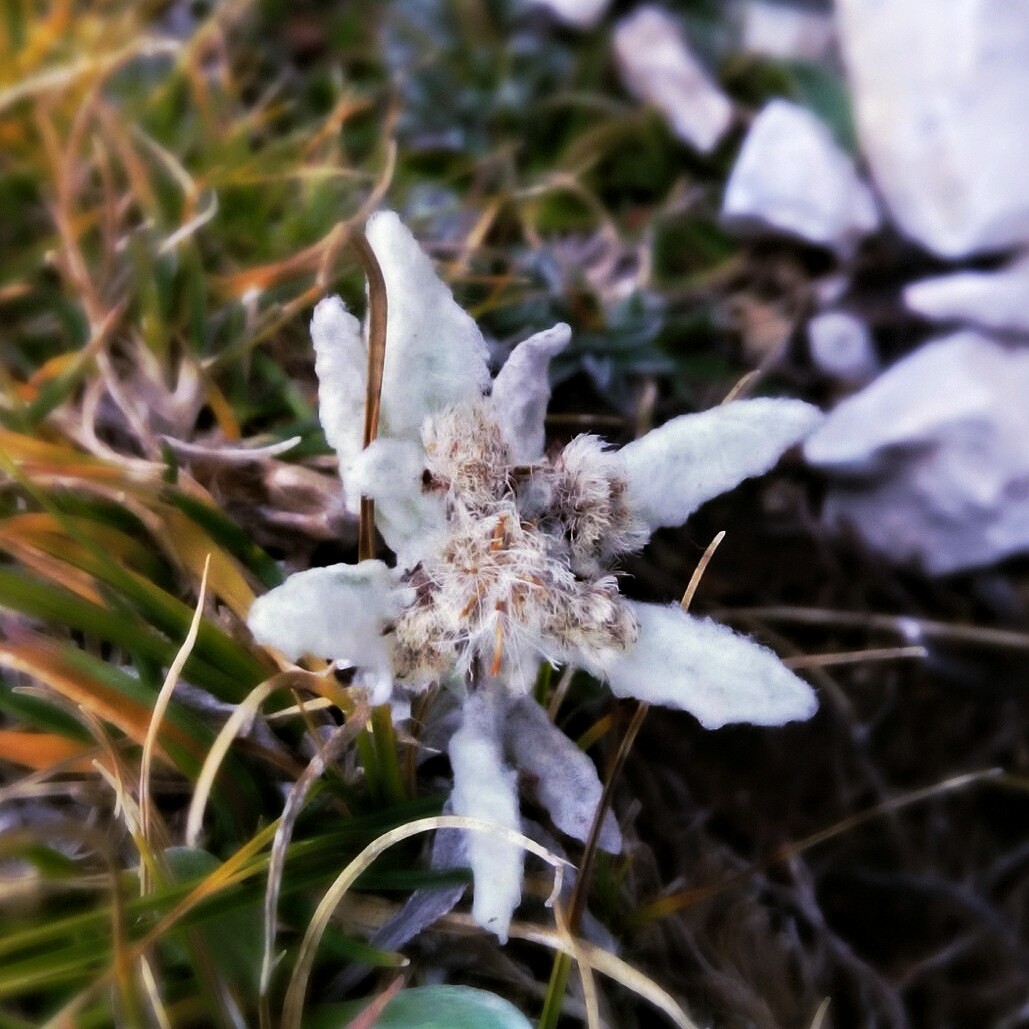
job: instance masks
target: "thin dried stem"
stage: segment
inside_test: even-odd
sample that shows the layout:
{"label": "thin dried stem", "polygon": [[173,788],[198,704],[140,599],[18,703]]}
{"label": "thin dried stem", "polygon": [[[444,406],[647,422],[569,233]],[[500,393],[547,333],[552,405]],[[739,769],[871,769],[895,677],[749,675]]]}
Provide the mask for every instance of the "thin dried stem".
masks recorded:
{"label": "thin dried stem", "polygon": [[635,920],[642,923],[657,918],[662,918],[706,900],[774,865],[791,860],[809,849],[850,831],[866,822],[938,796],[959,791],[978,784],[990,782],[1020,789],[1023,785],[1005,774],[1003,769],[994,767],[954,776],[926,787],[910,791],[847,817],[798,841],[785,844],[767,856],[715,883],[678,892],[664,897],[637,910]]}
{"label": "thin dried stem", "polygon": [[1029,651],[1029,633],[986,627],[949,623],[905,615],[867,613],[782,605],[725,609],[715,613],[719,617],[729,620],[742,617],[769,621],[821,626],[830,625],[849,628],[893,632],[910,645],[916,645],[924,639],[938,639],[1002,649]]}
{"label": "thin dried stem", "polygon": [[[387,306],[386,286],[380,265],[364,233],[354,233],[351,241],[365,272],[368,284],[368,369],[363,440],[363,446],[368,447],[377,436],[380,416],[382,386],[386,344]],[[360,511],[359,544],[359,560],[373,559],[375,553],[374,530],[374,505],[371,499],[362,497]]]}

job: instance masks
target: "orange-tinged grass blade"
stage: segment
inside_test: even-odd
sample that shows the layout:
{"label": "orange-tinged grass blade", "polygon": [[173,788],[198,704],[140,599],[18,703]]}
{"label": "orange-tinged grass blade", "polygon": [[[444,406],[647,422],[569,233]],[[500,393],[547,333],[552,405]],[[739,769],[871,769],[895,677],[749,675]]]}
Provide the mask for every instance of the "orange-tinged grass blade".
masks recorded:
{"label": "orange-tinged grass blade", "polygon": [[73,485],[77,483],[115,486],[135,492],[143,485],[153,488],[160,481],[163,468],[157,465],[147,465],[139,461],[128,461],[120,465],[93,456],[67,445],[53,443],[0,427],[0,455],[27,479],[41,485]]}
{"label": "orange-tinged grass blade", "polygon": [[[145,739],[151,716],[150,707],[124,695],[108,684],[90,676],[74,664],[66,648],[60,644],[37,636],[25,636],[19,639],[0,642],[0,666],[28,675],[46,684],[66,698],[114,726],[141,746]],[[199,762],[203,756],[202,748],[186,733],[174,725],[166,725],[161,731],[161,738],[184,749]],[[158,752],[162,758],[172,764],[164,748],[158,742]]]}
{"label": "orange-tinged grass blade", "polygon": [[[120,959],[122,963],[135,961],[145,954],[171,929],[205,900],[263,871],[263,862],[253,860],[272,838],[278,825],[276,821],[266,826],[202,881],[168,913],[158,921],[144,937],[126,948]],[[75,1015],[116,977],[119,968],[114,965],[81,992],[46,1022],[42,1029],[75,1029]]]}
{"label": "orange-tinged grass blade", "polygon": [[11,76],[3,75],[4,81],[15,81],[43,62],[46,58],[59,44],[71,25],[71,19],[73,0],[56,0],[45,17],[28,20],[28,36],[23,47],[4,55],[10,62]]}
{"label": "orange-tinged grass blade", "polygon": [[403,988],[405,980],[402,975],[394,978],[387,988],[375,997],[353,1020],[348,1023],[348,1029],[375,1029],[385,1009],[389,1003]]}
{"label": "orange-tinged grass blade", "polygon": [[[153,561],[153,550],[136,537],[96,519],[62,513],[60,519],[48,512],[31,512],[12,516],[0,522],[0,547],[6,543],[21,544],[55,557],[74,554],[74,558],[64,562],[84,570],[89,567],[82,562],[90,551],[77,540],[84,537],[97,544],[104,553],[116,557],[122,565],[147,568]],[[74,530],[75,537],[69,535],[68,526]],[[24,560],[23,553],[17,553],[19,559]]]}
{"label": "orange-tinged grass blade", "polygon": [[204,396],[214,416],[219,428],[227,440],[237,441],[242,439],[242,431],[232,405],[210,375],[202,372],[201,379]]}
{"label": "orange-tinged grass blade", "polygon": [[210,559],[209,581],[212,592],[218,595],[240,619],[245,619],[255,596],[246,580],[239,563],[221,548],[199,525],[176,507],[162,503],[155,506],[165,529],[162,541],[175,558],[199,580],[203,576],[206,563]]}
{"label": "orange-tinged grass blade", "polygon": [[326,246],[336,241],[339,227],[334,227],[323,239],[300,251],[280,260],[251,268],[225,276],[213,276],[211,280],[216,291],[226,299],[236,300],[253,290],[263,292],[276,285],[294,280],[315,271],[319,264]]}
{"label": "orange-tinged grass blade", "polygon": [[47,360],[34,371],[25,384],[34,392],[47,383],[67,374],[78,364],[81,358],[81,351],[77,350],[57,355]]}
{"label": "orange-tinged grass blade", "polygon": [[109,75],[125,64],[138,57],[150,57],[162,54],[175,54],[183,48],[178,41],[150,36],[139,36],[134,42],[116,52],[74,59],[64,64],[51,66],[33,74],[21,77],[0,90],[0,113],[28,97],[39,97],[58,92],[80,82],[90,83],[96,81],[96,77]]}
{"label": "orange-tinged grass blade", "polygon": [[98,606],[104,606],[104,599],[96,589],[94,578],[80,568],[44,550],[39,550],[16,539],[0,539],[0,548],[16,559],[25,567],[35,572],[46,580],[57,583],[75,595]]}
{"label": "orange-tinged grass blade", "polygon": [[328,141],[335,144],[338,138],[338,134],[343,125],[355,115],[371,108],[371,100],[349,94],[340,97],[321,125],[305,144],[301,156],[305,159],[309,159],[323,142]]}
{"label": "orange-tinged grass blade", "polygon": [[54,734],[10,729],[0,729],[0,759],[37,771],[59,770],[55,766],[63,766],[60,771],[88,773],[93,771],[92,759],[96,752],[96,746]]}

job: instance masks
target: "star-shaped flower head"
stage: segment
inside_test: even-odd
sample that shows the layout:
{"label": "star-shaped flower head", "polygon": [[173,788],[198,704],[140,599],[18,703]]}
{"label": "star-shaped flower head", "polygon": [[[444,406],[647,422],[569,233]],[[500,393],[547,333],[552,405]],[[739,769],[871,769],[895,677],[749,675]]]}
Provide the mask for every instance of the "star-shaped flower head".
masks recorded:
{"label": "star-shaped flower head", "polygon": [[[413,690],[448,681],[465,697],[463,723],[448,747],[455,777],[453,810],[519,828],[516,767],[526,773],[558,828],[584,841],[602,791],[593,765],[549,720],[529,694],[541,661],[577,666],[608,682],[615,694],[689,711],[708,729],[739,721],[771,726],[812,716],[815,696],[771,651],[710,620],[688,616],[679,607],[640,603],[622,597],[612,570],[619,555],[640,549],[659,527],[680,525],[701,503],[774,466],[784,451],[804,438],[821,418],[817,409],[797,400],[756,398],[677,418],[617,451],[596,436],[580,435],[556,453],[543,448],[549,360],[570,341],[569,326],[560,324],[519,344],[491,384],[484,340],[395,213],[383,212],[370,219],[366,235],[384,274],[388,313],[379,438],[361,449],[368,348],[360,323],[335,296],[318,304],[312,322],[322,426],[337,454],[349,502],[355,506],[362,494],[375,500],[376,526],[396,558],[395,568],[375,559],[300,572],[254,603],[248,622],[256,638],[295,660],[304,654],[351,663],[376,704],[388,700],[396,683]],[[521,891],[521,850],[505,839],[471,833],[467,850],[475,881],[473,916],[503,939]],[[615,852],[620,846],[617,825],[609,819],[600,842]]]}

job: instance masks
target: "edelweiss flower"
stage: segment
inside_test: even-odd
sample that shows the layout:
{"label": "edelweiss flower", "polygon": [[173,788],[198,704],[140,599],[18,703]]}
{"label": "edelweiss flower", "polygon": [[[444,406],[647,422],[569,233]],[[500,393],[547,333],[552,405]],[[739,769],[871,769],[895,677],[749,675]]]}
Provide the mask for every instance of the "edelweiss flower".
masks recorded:
{"label": "edelweiss flower", "polygon": [[[710,620],[688,616],[678,607],[639,603],[621,597],[611,569],[620,554],[640,549],[657,527],[680,525],[702,502],[769,468],[817,424],[817,409],[796,400],[754,399],[675,419],[615,452],[596,436],[580,435],[557,453],[543,449],[549,361],[570,339],[563,323],[518,345],[491,385],[482,334],[435,274],[430,261],[395,214],[384,211],[370,220],[366,235],[385,275],[388,314],[379,439],[361,449],[368,352],[360,324],[334,296],[317,305],[312,322],[322,426],[336,452],[351,503],[363,495],[375,500],[376,525],[396,558],[395,568],[375,559],[300,572],[254,603],[248,622],[256,638],[295,660],[304,654],[350,663],[375,704],[389,700],[396,684],[412,690],[446,682],[464,696],[463,722],[448,746],[454,775],[453,810],[519,829],[516,768],[524,772],[559,829],[585,841],[602,791],[591,760],[554,727],[530,694],[541,661],[575,665],[608,682],[616,695],[688,710],[710,729],[733,721],[772,725],[810,717],[817,705],[812,691],[770,651]],[[521,892],[522,853],[505,838],[473,833],[466,843],[475,886],[473,916],[503,940]],[[607,820],[600,845],[617,852],[621,840],[614,820]]]}

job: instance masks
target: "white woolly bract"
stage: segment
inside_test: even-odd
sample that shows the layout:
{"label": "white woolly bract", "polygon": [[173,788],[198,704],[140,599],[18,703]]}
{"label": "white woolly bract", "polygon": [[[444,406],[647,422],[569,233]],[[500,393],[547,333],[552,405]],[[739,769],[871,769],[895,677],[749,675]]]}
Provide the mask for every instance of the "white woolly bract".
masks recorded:
{"label": "white woolly bract", "polygon": [[[498,722],[503,716],[503,698],[488,694],[473,694],[466,700],[461,728],[452,737],[448,750],[454,777],[451,805],[455,814],[482,819],[508,829],[520,831],[516,773],[504,763],[499,740]],[[519,845],[502,836],[476,831],[466,835],[468,857],[473,876],[473,919],[482,927],[496,934],[501,942],[506,942],[511,917],[521,898],[523,854]]]}
{"label": "white woolly bract", "polygon": [[[587,841],[604,790],[592,761],[578,746],[554,725],[540,706],[530,697],[522,697],[510,707],[504,727],[504,739],[506,752],[518,769],[529,776],[538,801],[547,810],[558,829],[582,842]],[[600,848],[616,854],[621,850],[622,840],[618,824],[609,810],[603,822],[599,840]]]}
{"label": "white woolly bract", "polygon": [[378,438],[358,454],[346,469],[344,476],[352,509],[356,508],[362,495],[374,500],[376,525],[386,543],[397,556],[400,567],[410,567],[445,534],[446,528],[446,512],[442,497],[423,488],[422,475],[425,468],[425,454],[419,442],[395,438]]}
{"label": "white woolly bract", "polygon": [[559,323],[550,329],[535,334],[518,345],[509,356],[494,381],[492,399],[495,416],[515,462],[527,464],[537,461],[543,456],[545,439],[544,420],[551,392],[548,374],[550,359],[566,347],[571,337],[570,327],[564,323]]}
{"label": "white woolly bract", "polygon": [[[483,394],[489,387],[486,344],[474,320],[456,304],[448,287],[436,276],[432,263],[394,212],[384,211],[370,217],[365,233],[382,270],[387,294],[387,325],[380,434],[417,440],[425,417],[447,406]],[[353,417],[361,418],[359,408]]]}
{"label": "white woolly bract", "polygon": [[315,368],[319,383],[319,417],[328,442],[338,454],[341,472],[361,449],[367,370],[367,353],[360,324],[337,295],[321,300],[314,309],[310,328],[315,351]]}
{"label": "white woolly bract", "polygon": [[660,527],[681,525],[702,503],[730,489],[743,480],[769,471],[787,449],[805,438],[823,418],[817,408],[798,400],[762,398],[729,403],[700,413],[684,415],[670,421],[617,452],[623,463],[629,487],[627,501],[633,512],[653,530]]}
{"label": "white woolly bract", "polygon": [[677,607],[628,602],[639,624],[639,640],[605,668],[593,669],[608,679],[614,694],[688,711],[709,729],[740,722],[762,725],[776,725],[813,716],[818,703],[809,685],[789,671],[774,652],[714,621],[691,617]]}
{"label": "white woolly bract", "polygon": [[257,642],[275,647],[291,660],[296,661],[303,655],[335,660],[346,660],[359,668],[359,682],[367,687],[377,704],[389,699],[393,681],[389,655],[383,632],[387,624],[398,615],[410,598],[410,591],[396,586],[396,574],[380,561],[367,560],[355,565],[341,564],[294,573],[282,584],[255,601],[248,615],[248,625]]}

